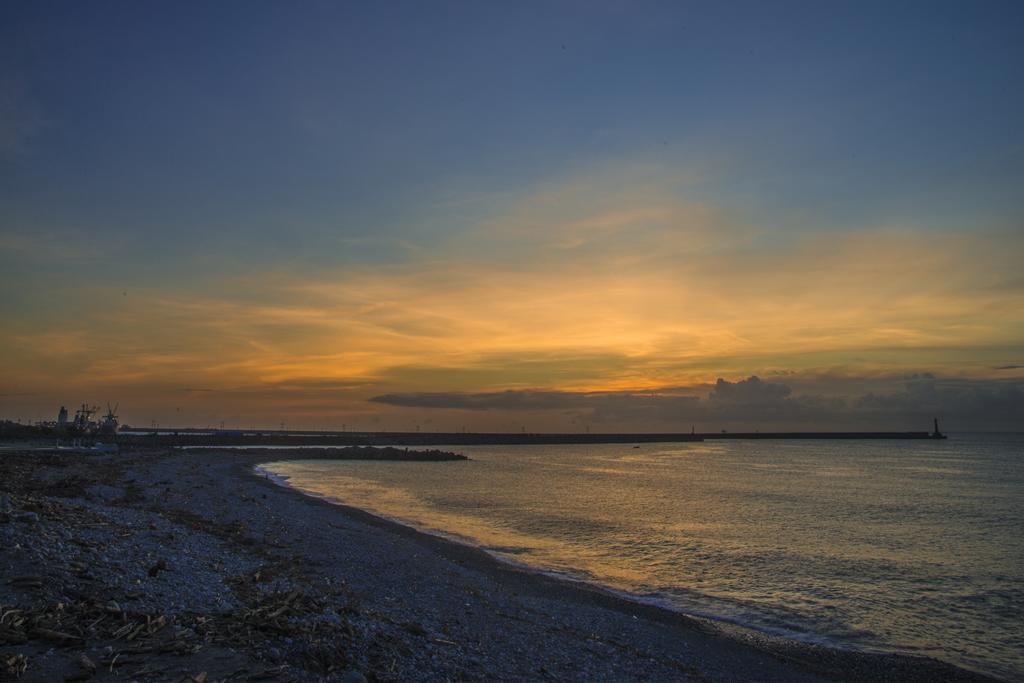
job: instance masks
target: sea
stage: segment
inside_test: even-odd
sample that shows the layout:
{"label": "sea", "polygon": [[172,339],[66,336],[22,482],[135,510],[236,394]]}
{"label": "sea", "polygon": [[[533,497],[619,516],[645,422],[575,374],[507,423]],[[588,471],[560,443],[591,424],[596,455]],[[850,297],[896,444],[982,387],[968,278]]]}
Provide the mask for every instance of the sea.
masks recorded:
{"label": "sea", "polygon": [[300,461],[264,464],[263,469],[297,489],[482,548],[503,560],[575,580],[601,585],[638,600],[791,638],[849,649],[924,655],[1009,680],[1024,680],[1024,434],[955,434],[945,441],[728,440],[673,444],[463,446],[446,448],[468,455],[469,461],[438,462]]}

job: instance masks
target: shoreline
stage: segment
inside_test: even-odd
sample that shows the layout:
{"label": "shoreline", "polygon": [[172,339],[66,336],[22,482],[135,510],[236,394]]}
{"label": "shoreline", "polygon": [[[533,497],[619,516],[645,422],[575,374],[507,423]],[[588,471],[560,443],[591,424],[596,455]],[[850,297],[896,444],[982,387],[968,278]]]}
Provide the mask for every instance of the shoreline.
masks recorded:
{"label": "shoreline", "polygon": [[[501,567],[533,577],[548,580],[600,594],[613,600],[624,601],[621,611],[630,611],[628,607],[650,608],[695,622],[694,626],[701,626],[743,638],[779,641],[779,645],[818,647],[857,655],[892,656],[926,659],[930,658],[892,650],[867,650],[834,642],[808,631],[806,640],[796,633],[775,632],[733,619],[711,615],[691,613],[664,600],[649,598],[594,581],[575,577],[568,573],[546,569],[505,557],[475,543],[471,540],[448,532],[421,527],[371,510],[348,504],[325,495],[303,489],[288,483],[289,479],[263,469],[270,462],[254,465],[249,475],[269,481],[281,488],[324,503],[358,517],[365,516],[393,531],[398,529],[441,541],[469,551],[482,553],[485,558]],[[964,668],[941,660],[934,660],[946,665]],[[985,672],[974,672],[986,676]],[[283,462],[279,459],[272,462]]]}
{"label": "shoreline", "polygon": [[507,563],[483,550],[276,483],[253,469],[263,462],[304,459],[293,451],[244,455],[212,449],[208,452],[141,451],[111,455],[4,453],[0,463],[0,535],[6,551],[0,558],[0,606],[20,610],[22,626],[0,623],[0,667],[25,665],[22,681],[97,680],[177,681],[206,672],[209,680],[377,681],[418,680],[571,680],[820,681],[824,680],[993,681],[998,679],[923,657],[859,653],[789,640],[631,600],[607,590]]}
{"label": "shoreline", "polygon": [[[928,657],[892,651],[872,652],[825,641],[814,642],[787,635],[773,633],[745,624],[723,618],[692,614],[670,605],[656,602],[622,590],[501,557],[480,546],[441,531],[419,528],[399,520],[342,502],[289,484],[287,479],[261,468],[269,463],[305,459],[288,451],[288,456],[252,465],[245,474],[291,493],[341,511],[356,518],[385,528],[391,532],[415,537],[433,546],[436,551],[461,561],[469,560],[480,570],[506,579],[537,582],[568,599],[598,602],[603,606],[633,616],[643,614],[645,618],[738,641],[784,660],[791,660],[829,677],[837,672],[833,667],[837,665],[844,670],[855,670],[879,665],[888,669],[888,675],[893,675],[893,667],[934,667],[933,680],[953,680],[961,673],[971,679],[999,681],[987,674]],[[910,680],[924,672],[904,672],[899,673],[900,680]],[[816,658],[831,659],[829,666],[821,667]],[[835,680],[848,680],[841,675]]]}
{"label": "shoreline", "polygon": [[[321,501],[354,516],[365,516],[393,531],[402,530],[454,545],[461,550],[482,553],[486,561],[493,561],[500,567],[525,574],[532,577],[551,580],[569,587],[578,587],[585,591],[592,591],[614,600],[621,600],[634,607],[651,608],[715,629],[719,626],[749,632],[751,636],[780,639],[784,641],[802,645],[817,646],[856,653],[869,653],[860,649],[829,642],[823,638],[818,642],[783,633],[775,633],[728,618],[690,613],[667,602],[651,599],[597,582],[575,577],[567,573],[542,568],[502,556],[468,539],[447,532],[416,526],[399,519],[357,506],[289,484],[287,478],[261,468],[268,463],[262,463],[254,466],[251,475],[271,481],[277,486],[315,500]],[[874,652],[879,655],[902,654],[897,652]]]}

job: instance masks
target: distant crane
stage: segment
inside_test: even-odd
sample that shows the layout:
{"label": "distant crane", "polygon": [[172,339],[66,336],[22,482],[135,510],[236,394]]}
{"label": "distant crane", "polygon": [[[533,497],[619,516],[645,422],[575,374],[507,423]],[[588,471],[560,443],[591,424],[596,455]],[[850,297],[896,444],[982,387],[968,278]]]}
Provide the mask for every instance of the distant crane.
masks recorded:
{"label": "distant crane", "polygon": [[83,403],[76,413],[73,424],[75,428],[83,432],[89,429],[92,422],[91,417],[99,410],[98,406],[90,406],[87,404]]}

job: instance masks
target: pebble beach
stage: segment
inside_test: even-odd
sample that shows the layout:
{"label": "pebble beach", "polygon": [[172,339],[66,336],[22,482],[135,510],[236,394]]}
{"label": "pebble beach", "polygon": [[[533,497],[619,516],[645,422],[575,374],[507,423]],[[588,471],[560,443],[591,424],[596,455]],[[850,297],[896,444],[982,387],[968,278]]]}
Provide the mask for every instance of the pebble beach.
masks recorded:
{"label": "pebble beach", "polygon": [[[813,681],[825,680],[978,681],[993,679],[926,658],[860,653],[798,643],[632,601],[597,587],[570,582],[499,562],[478,549],[419,532],[359,510],[300,494],[259,473],[259,463],[311,457],[291,451],[150,450],[105,455],[10,450],[0,453],[0,679],[31,681],[75,680],[204,681],[594,680]],[[403,454],[364,449],[358,457],[401,459]],[[419,459],[451,457],[436,451]]]}

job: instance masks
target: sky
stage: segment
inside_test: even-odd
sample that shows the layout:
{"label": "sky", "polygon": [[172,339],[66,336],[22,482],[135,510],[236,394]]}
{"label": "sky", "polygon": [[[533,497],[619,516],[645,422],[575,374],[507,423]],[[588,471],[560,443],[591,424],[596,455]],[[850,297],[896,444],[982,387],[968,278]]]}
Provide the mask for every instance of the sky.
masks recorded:
{"label": "sky", "polygon": [[1024,424],[1024,17],[1020,2],[179,2],[9,2],[0,11],[0,419],[54,419],[60,405],[119,403],[122,423],[136,425],[471,431],[689,431],[856,428],[927,429],[938,416],[947,430],[1010,429]]}

